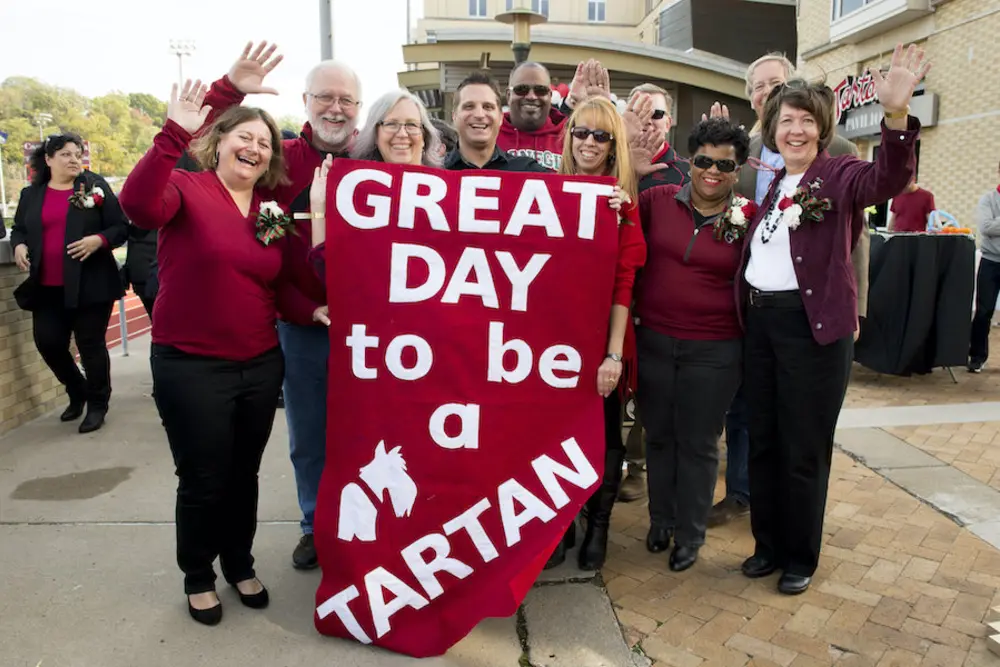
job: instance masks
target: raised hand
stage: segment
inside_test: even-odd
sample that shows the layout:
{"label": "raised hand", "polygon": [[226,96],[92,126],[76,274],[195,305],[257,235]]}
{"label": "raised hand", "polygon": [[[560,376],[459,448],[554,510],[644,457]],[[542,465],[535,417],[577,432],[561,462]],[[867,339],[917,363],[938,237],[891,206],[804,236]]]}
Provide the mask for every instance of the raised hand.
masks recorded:
{"label": "raised hand", "polygon": [[721,104],[719,102],[715,102],[712,106],[708,114],[702,114],[701,120],[705,121],[711,118],[722,118],[728,120],[730,119],[730,113],[727,105]]}
{"label": "raised hand", "polygon": [[924,78],[931,68],[931,63],[924,58],[924,51],[913,44],[909,45],[904,55],[902,44],[897,44],[894,50],[889,71],[884,77],[878,69],[870,70],[874,79],[879,101],[888,113],[899,113],[904,111],[907,107],[917,84]]}
{"label": "raised hand", "polygon": [[327,154],[322,164],[314,169],[314,174],[310,192],[310,207],[313,217],[311,228],[311,237],[313,248],[325,242],[326,223],[325,225],[327,177],[333,161],[332,155]]}
{"label": "raised hand", "polygon": [[173,121],[191,134],[195,134],[204,124],[213,107],[203,106],[205,97],[208,91],[208,87],[202,84],[199,79],[193,82],[189,79],[185,83],[178,96],[178,84],[173,84],[167,110],[167,118]]}
{"label": "raised hand", "polygon": [[586,98],[587,81],[587,69],[589,61],[579,63],[569,88],[569,92],[567,98],[567,103],[570,108],[575,108],[576,104],[582,101]]}
{"label": "raised hand", "polygon": [[652,120],[653,104],[651,95],[641,93],[634,96],[628,103],[625,111],[622,116],[623,122],[625,126],[627,141],[630,143],[639,137],[647,124]]}
{"label": "raised hand", "polygon": [[282,54],[272,57],[277,47],[276,43],[269,45],[265,40],[255,47],[252,41],[247,43],[241,55],[232,66],[227,75],[231,83],[243,94],[270,94],[277,95],[278,91],[272,88],[263,86],[263,80],[283,59]]}
{"label": "raised hand", "polygon": [[629,144],[633,168],[637,177],[641,178],[652,173],[668,168],[669,165],[662,163],[653,163],[653,158],[662,145],[663,138],[655,127],[651,126],[643,130],[639,137]]}
{"label": "raised hand", "polygon": [[609,71],[605,68],[596,60],[590,60],[591,65],[586,90],[586,97],[601,96],[609,98],[611,94],[610,87],[610,80]]}

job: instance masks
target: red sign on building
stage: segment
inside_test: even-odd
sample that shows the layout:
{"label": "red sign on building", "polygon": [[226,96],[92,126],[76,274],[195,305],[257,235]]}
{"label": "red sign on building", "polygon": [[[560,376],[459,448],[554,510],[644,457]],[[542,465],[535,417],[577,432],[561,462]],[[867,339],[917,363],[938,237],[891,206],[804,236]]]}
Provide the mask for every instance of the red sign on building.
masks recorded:
{"label": "red sign on building", "polygon": [[[42,145],[42,142],[23,142],[23,153],[26,177],[29,182],[32,179],[33,173],[29,163],[32,153]],[[84,169],[89,170],[91,166],[89,141],[84,141],[82,163]]]}

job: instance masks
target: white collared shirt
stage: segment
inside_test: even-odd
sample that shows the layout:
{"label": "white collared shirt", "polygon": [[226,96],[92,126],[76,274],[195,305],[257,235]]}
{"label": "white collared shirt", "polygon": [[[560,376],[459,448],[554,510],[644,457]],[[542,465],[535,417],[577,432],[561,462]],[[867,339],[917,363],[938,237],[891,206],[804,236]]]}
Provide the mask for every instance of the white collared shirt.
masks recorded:
{"label": "white collared shirt", "polygon": [[[768,215],[757,227],[751,239],[749,260],[745,273],[745,278],[752,287],[762,291],[786,291],[799,289],[791,252],[788,226],[781,219],[782,213],[775,203]],[[792,195],[802,179],[803,174],[785,176],[780,182],[776,198],[779,203],[783,197]],[[762,239],[766,227],[774,225],[775,221],[778,225],[765,244]]]}

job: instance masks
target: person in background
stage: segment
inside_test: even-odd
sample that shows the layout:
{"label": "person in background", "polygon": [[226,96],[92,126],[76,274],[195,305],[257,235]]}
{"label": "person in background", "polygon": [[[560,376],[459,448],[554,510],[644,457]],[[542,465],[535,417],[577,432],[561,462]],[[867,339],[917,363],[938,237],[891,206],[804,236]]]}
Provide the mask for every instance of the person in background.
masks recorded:
{"label": "person in background", "polygon": [[[289,286],[288,308],[279,313],[278,333],[285,359],[285,373],[281,398],[289,433],[289,450],[295,476],[298,501],[302,516],[300,523],[301,534],[291,556],[292,566],[300,570],[314,569],[319,565],[312,531],[320,480],[326,458],[327,364],[329,349],[326,310],[326,284],[308,270],[308,278]],[[307,120],[298,137],[283,140],[282,145],[288,180],[280,185],[262,188],[262,196],[276,201],[293,214],[309,211],[309,192],[315,169],[323,163],[325,156],[346,157],[356,137],[358,116],[362,103],[361,81],[350,67],[337,61],[321,61],[307,74],[302,98]],[[205,103],[217,110],[238,106],[248,94],[275,94],[275,90],[264,85],[264,80],[283,58],[275,53],[276,47],[264,42],[256,46],[249,42],[226,76],[213,84]],[[312,228],[321,224],[308,219],[296,222],[297,233],[287,238],[286,248],[291,261],[307,266]]]}
{"label": "person in background", "polygon": [[[109,184],[100,176],[82,168],[83,140],[75,134],[50,135],[31,155],[32,183],[21,191],[10,239],[16,266],[30,275],[15,294],[19,304],[32,312],[33,340],[43,360],[66,390],[70,403],[59,418],[64,422],[74,421],[88,411],[78,428],[81,434],[95,431],[103,427],[111,394],[110,360],[105,339],[113,304],[124,295],[122,280],[112,249],[125,243],[129,225]],[[80,371],[69,348],[71,335],[75,340],[84,372]]]}
{"label": "person in background", "polygon": [[1000,185],[981,197],[975,212],[975,216],[980,244],[981,258],[977,275],[977,287],[976,309],[972,325],[968,369],[971,373],[982,373],[988,358],[988,348],[990,328],[990,322],[995,310],[1000,289]]}
{"label": "person in background", "polygon": [[[767,148],[762,139],[761,129],[766,101],[772,89],[785,83],[795,71],[792,64],[782,53],[767,53],[748,67],[746,75],[746,93],[757,116],[757,122],[751,131],[750,160],[756,168],[742,169],[735,192],[761,205],[776,174],[784,165],[782,154]],[[748,476],[749,430],[746,398],[741,386],[734,398],[726,419],[726,493],[723,499],[713,507],[708,523],[708,527],[716,527],[750,513],[750,484]],[[866,224],[851,254],[857,289],[858,314],[862,319],[866,315],[869,278],[869,231]],[[845,155],[858,156],[857,146],[835,133],[826,149],[831,157]]]}
{"label": "person in background", "polygon": [[558,170],[561,163],[561,153],[563,149],[563,129],[567,116],[552,107],[552,89],[550,76],[546,67],[536,62],[526,62],[517,66],[511,73],[506,98],[509,110],[504,116],[497,142],[499,148],[510,155],[525,156],[534,159],[547,169]]}
{"label": "person in background", "polygon": [[[638,220],[637,190],[624,123],[615,106],[605,97],[593,97],[577,105],[567,124],[559,173],[568,175],[613,176],[617,181],[616,193],[609,201],[610,206],[619,211],[617,263],[610,315],[606,357],[598,368],[597,391],[604,398],[605,450],[604,474],[600,485],[587,502],[586,530],[578,555],[578,566],[584,570],[599,570],[605,563],[611,515],[621,482],[624,451],[622,436],[623,399],[627,399],[635,390],[635,336],[630,317],[636,272],[645,262],[646,246]],[[574,542],[575,523],[549,560],[548,568],[565,560],[565,548]]]}
{"label": "person in background", "polygon": [[[268,212],[260,187],[276,188],[285,177],[280,131],[266,111],[249,107],[230,108],[205,129],[210,109],[204,105],[207,87],[188,81],[180,92],[174,84],[163,128],[122,189],[123,206],[135,223],[159,230],[160,286],[153,323],[151,361],[155,399],[175,463],[178,480],[176,511],[177,557],[192,619],[213,626],[222,619],[222,607],[215,590],[214,559],[219,558],[225,579],[235,588],[243,605],[259,610],[267,606],[270,596],[255,574],[252,550],[257,521],[258,475],[261,459],[272,428],[285,366],[275,326],[277,313],[296,263],[288,261],[284,246],[291,224],[285,212]],[[193,173],[173,169],[188,145],[204,171]]]}
{"label": "person in background", "polygon": [[2,208],[3,202],[0,202],[0,239],[6,238],[7,234],[6,222],[5,222]]}
{"label": "person in background", "polygon": [[636,308],[639,358],[639,403],[646,427],[650,526],[645,545],[651,553],[663,552],[675,541],[668,563],[672,571],[684,571],[694,564],[705,540],[706,522],[712,503],[718,469],[718,441],[730,403],[740,382],[743,340],[732,288],[744,242],[743,233],[725,225],[735,215],[742,216],[745,230],[748,202],[734,198],[733,187],[747,158],[749,139],[745,131],[723,118],[711,118],[694,127],[687,142],[691,157],[691,183],[650,188],[639,195],[640,214],[650,253],[638,288]]}
{"label": "person in background", "polygon": [[761,133],[768,149],[780,154],[784,163],[750,227],[738,276],[738,303],[745,332],[744,381],[750,428],[751,525],[755,542],[754,552],[741,566],[745,576],[756,579],[781,570],[777,591],[791,596],[807,591],[819,562],[835,429],[847,389],[858,325],[857,289],[850,252],[865,226],[863,210],[871,204],[886,201],[901,192],[914,174],[920,121],[908,113],[913,91],[931,66],[913,44],[905,52],[897,45],[887,74],[872,70],[878,97],[885,110],[880,150],[873,164],[849,155],[834,158],[825,150],[834,137],[834,92],[829,88],[794,79],[774,89],[766,101]]}
{"label": "person in background", "polygon": [[930,214],[936,209],[934,197],[932,193],[918,186],[914,176],[903,192],[893,198],[890,210],[888,225],[888,230],[894,232],[925,232]]}
{"label": "person in background", "polygon": [[149,288],[148,283],[155,259],[157,234],[155,230],[148,230],[129,224],[127,250],[125,265],[125,283],[131,285],[134,294],[140,299],[151,322],[153,315],[153,308],[155,297],[148,296]]}
{"label": "person in background", "polygon": [[454,127],[441,119],[431,118],[431,123],[437,131],[441,139],[441,143],[438,150],[442,159],[449,153],[457,148],[458,144],[458,135]]}

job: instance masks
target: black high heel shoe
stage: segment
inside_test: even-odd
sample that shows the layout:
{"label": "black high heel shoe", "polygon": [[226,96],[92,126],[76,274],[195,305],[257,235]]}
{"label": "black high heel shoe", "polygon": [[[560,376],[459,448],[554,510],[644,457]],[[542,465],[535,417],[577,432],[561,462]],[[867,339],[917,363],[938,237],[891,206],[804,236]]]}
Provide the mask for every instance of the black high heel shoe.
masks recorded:
{"label": "black high heel shoe", "polygon": [[558,566],[565,562],[567,550],[576,546],[576,522],[575,518],[543,568],[547,570]]}
{"label": "black high heel shoe", "polygon": [[240,600],[243,605],[249,608],[256,609],[265,609],[269,604],[269,595],[267,590],[261,582],[261,591],[253,594],[243,594],[235,584],[231,584],[237,592]]}
{"label": "black high heel shoe", "polygon": [[188,597],[188,607],[190,616],[197,622],[209,626],[213,626],[217,625],[221,622],[223,614],[222,606],[221,602],[210,608],[206,609],[197,609],[190,603],[190,597]]}

